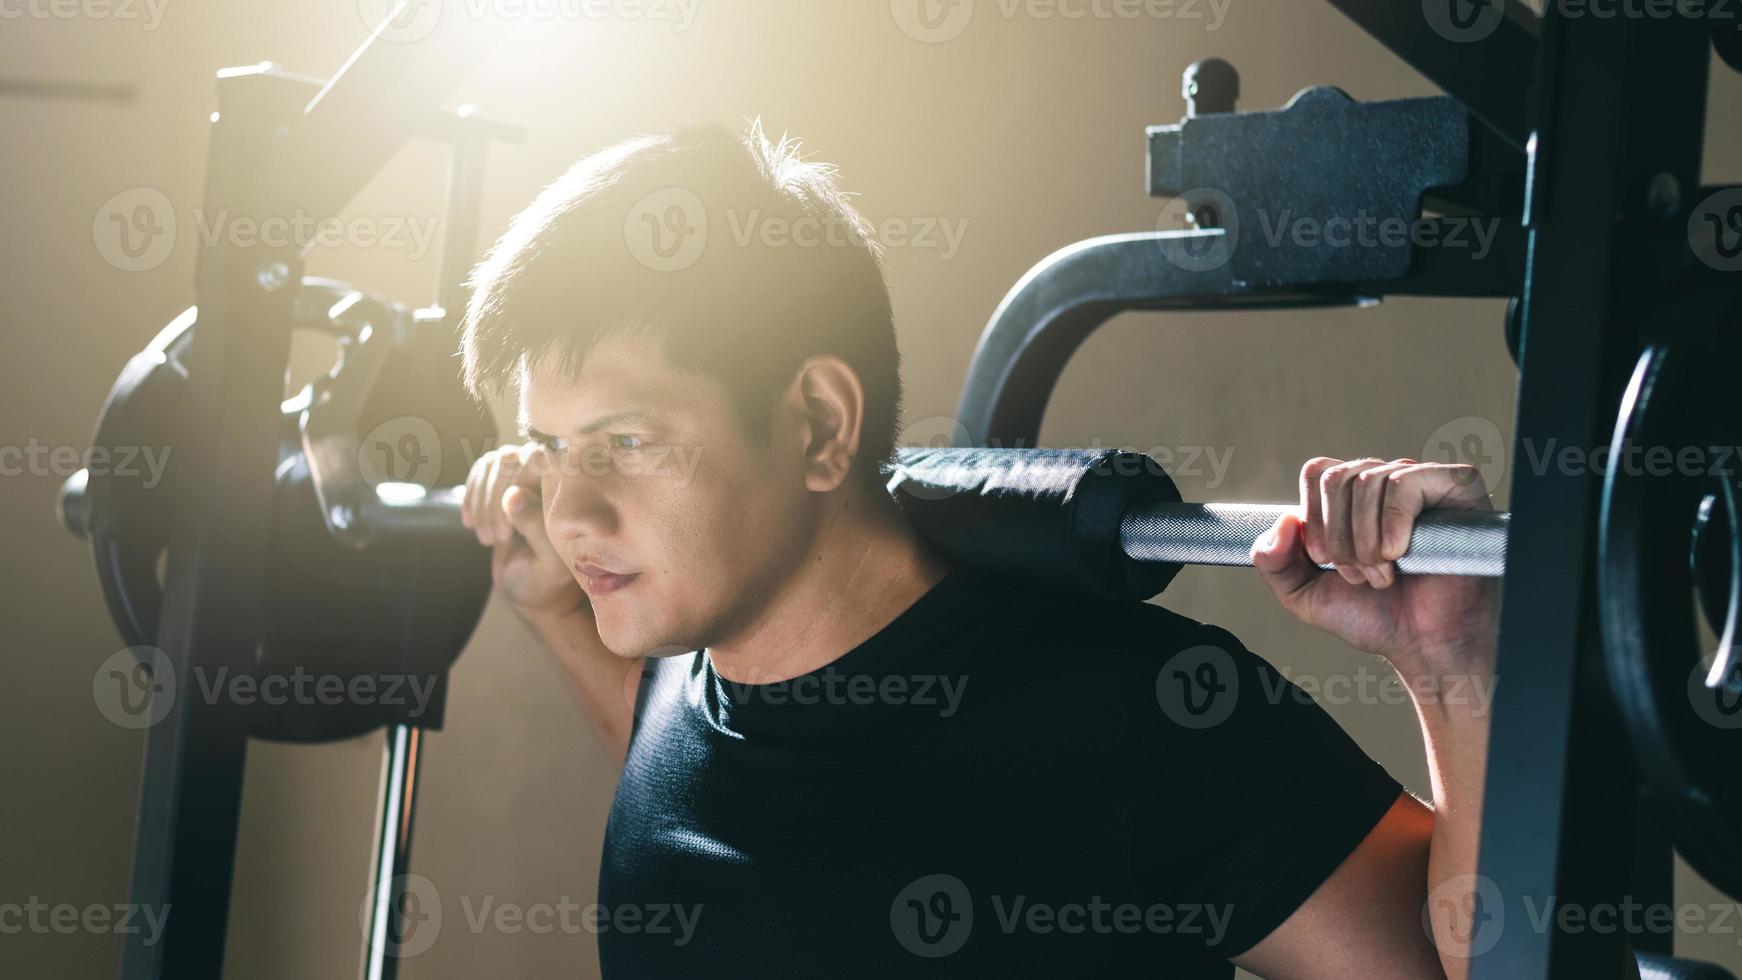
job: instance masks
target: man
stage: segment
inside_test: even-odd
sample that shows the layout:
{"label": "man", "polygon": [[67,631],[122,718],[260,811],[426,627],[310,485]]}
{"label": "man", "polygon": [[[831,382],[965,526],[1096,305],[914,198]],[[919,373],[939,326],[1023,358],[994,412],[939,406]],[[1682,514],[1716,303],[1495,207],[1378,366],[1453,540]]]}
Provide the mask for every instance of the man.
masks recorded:
{"label": "man", "polygon": [[[526,444],[490,453],[471,472],[465,520],[492,547],[499,591],[551,653],[606,748],[625,763],[605,838],[600,953],[607,976],[1231,976],[1232,962],[1270,979],[1465,976],[1487,725],[1478,698],[1418,697],[1433,782],[1432,810],[1407,795],[1316,706],[1229,633],[1150,604],[1089,601],[942,562],[903,520],[877,472],[893,451],[901,396],[894,328],[876,242],[827,169],[752,126],[746,134],[708,125],[627,141],[579,162],[520,215],[478,269],[462,347],[468,384],[482,397],[518,386]],[[1397,577],[1414,517],[1429,507],[1489,507],[1480,478],[1466,466],[1316,458],[1302,468],[1300,513],[1282,518],[1253,554],[1258,571],[1292,614],[1388,660],[1415,693],[1491,679],[1498,591],[1490,580]],[[655,915],[690,927],[654,929]]]}

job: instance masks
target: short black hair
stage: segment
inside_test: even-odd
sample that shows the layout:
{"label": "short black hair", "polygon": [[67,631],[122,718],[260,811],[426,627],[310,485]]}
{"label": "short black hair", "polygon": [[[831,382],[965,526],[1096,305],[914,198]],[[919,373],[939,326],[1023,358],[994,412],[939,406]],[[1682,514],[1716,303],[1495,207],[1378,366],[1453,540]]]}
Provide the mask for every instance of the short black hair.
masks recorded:
{"label": "short black hair", "polygon": [[865,391],[865,419],[854,471],[871,480],[893,455],[902,398],[897,345],[880,246],[867,222],[837,185],[835,167],[801,158],[796,139],[768,140],[758,118],[744,131],[707,123],[628,139],[581,159],[518,214],[472,275],[461,348],[465,386],[478,398],[499,395],[517,380],[523,366],[553,353],[566,373],[576,378],[595,343],[614,333],[640,334],[655,341],[675,370],[718,379],[731,395],[746,435],[766,446],[773,404],[806,358],[823,353],[839,356],[857,372]]}

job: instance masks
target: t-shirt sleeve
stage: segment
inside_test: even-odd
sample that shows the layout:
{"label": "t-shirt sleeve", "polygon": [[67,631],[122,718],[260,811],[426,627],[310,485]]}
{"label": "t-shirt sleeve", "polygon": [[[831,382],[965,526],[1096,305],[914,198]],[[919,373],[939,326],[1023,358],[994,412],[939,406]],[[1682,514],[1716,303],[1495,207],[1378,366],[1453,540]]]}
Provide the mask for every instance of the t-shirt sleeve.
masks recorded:
{"label": "t-shirt sleeve", "polygon": [[1194,622],[1175,649],[1161,657],[1154,690],[1157,712],[1151,780],[1140,806],[1141,819],[1156,831],[1144,864],[1170,902],[1200,909],[1199,922],[1211,924],[1191,936],[1219,957],[1231,958],[1247,951],[1277,928],[1342,864],[1398,798],[1402,786],[1360,748],[1313,699],[1224,629]]}

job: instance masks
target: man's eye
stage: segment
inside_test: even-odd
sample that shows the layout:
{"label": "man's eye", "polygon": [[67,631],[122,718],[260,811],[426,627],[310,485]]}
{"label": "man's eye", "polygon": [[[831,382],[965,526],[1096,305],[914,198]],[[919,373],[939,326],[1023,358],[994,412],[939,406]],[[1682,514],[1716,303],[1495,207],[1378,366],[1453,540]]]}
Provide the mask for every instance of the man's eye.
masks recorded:
{"label": "man's eye", "polygon": [[641,448],[642,443],[639,437],[625,434],[615,434],[609,437],[611,448],[616,449],[631,450]]}

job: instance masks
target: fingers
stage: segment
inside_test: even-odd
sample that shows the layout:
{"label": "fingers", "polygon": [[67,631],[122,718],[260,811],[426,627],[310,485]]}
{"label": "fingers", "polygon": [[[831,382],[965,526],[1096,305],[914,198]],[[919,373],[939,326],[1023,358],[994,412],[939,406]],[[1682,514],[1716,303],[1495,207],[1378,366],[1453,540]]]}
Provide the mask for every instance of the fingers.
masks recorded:
{"label": "fingers", "polygon": [[503,507],[505,495],[511,487],[538,488],[541,470],[528,462],[542,458],[542,450],[533,443],[500,448],[484,455],[474,464],[468,474],[465,495],[461,510],[462,524],[474,531],[480,543],[487,546],[501,544],[512,539],[516,527]]}
{"label": "fingers", "polygon": [[496,453],[495,465],[491,469],[484,484],[483,517],[489,529],[491,543],[499,544],[512,539],[512,526],[502,508],[503,494],[520,470],[520,456],[514,448],[506,448]]}
{"label": "fingers", "polygon": [[1350,524],[1354,564],[1363,571],[1368,582],[1376,588],[1385,589],[1395,582],[1397,573],[1394,562],[1407,549],[1409,526],[1403,528],[1402,545],[1393,552],[1387,549],[1383,526],[1387,493],[1392,484],[1390,477],[1397,472],[1415,465],[1414,460],[1400,460],[1371,466],[1361,470],[1353,478],[1350,511]]}
{"label": "fingers", "polygon": [[1424,511],[1440,507],[1493,508],[1479,471],[1464,464],[1423,463],[1408,458],[1388,462],[1372,458],[1349,461],[1317,456],[1303,466],[1300,480],[1302,509],[1306,516],[1302,533],[1305,549],[1314,563],[1332,562],[1346,581],[1382,589],[1396,583],[1395,561],[1406,553],[1416,521]]}
{"label": "fingers", "polygon": [[485,538],[480,518],[483,502],[483,483],[493,463],[493,453],[486,453],[473,463],[467,475],[465,496],[462,501],[461,516],[464,526],[474,531],[480,543],[487,545],[491,543]]}
{"label": "fingers", "polygon": [[1288,514],[1279,518],[1268,534],[1255,543],[1252,552],[1253,564],[1285,607],[1289,606],[1293,596],[1323,573],[1308,557],[1299,544],[1304,523],[1300,515]]}
{"label": "fingers", "polygon": [[1308,552],[1314,561],[1334,563],[1338,574],[1351,584],[1378,584],[1379,578],[1365,571],[1357,551],[1355,531],[1358,520],[1355,511],[1356,480],[1363,472],[1386,464],[1376,458],[1347,461],[1316,457],[1303,466],[1301,482],[1303,501],[1308,514],[1305,536]]}
{"label": "fingers", "polygon": [[1379,512],[1382,541],[1381,550],[1393,560],[1407,551],[1411,532],[1420,514],[1428,509],[1492,509],[1492,502],[1479,471],[1474,467],[1462,464],[1414,463],[1395,468],[1387,476],[1383,503]]}
{"label": "fingers", "polygon": [[501,508],[513,532],[529,545],[539,560],[562,563],[547,535],[542,507],[535,491],[522,484],[517,483],[506,490]]}

